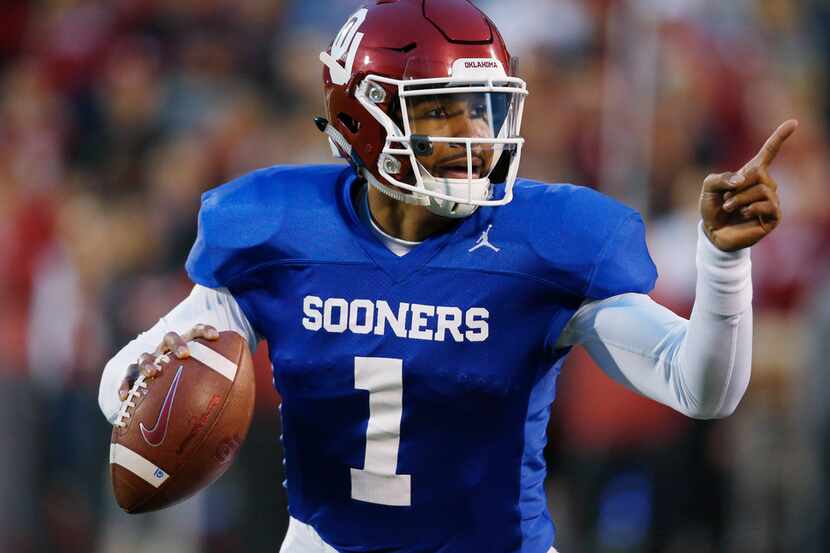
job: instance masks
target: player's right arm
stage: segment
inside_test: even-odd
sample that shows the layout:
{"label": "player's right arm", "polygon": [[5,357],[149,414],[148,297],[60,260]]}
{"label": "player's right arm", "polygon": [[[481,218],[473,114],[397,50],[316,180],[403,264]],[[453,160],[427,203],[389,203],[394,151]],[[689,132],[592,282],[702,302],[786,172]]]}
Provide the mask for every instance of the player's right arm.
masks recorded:
{"label": "player's right arm", "polygon": [[158,354],[169,351],[178,357],[186,357],[189,352],[180,350],[190,340],[197,337],[212,339],[218,338],[218,331],[231,330],[241,334],[252,348],[257,344],[256,334],[241,308],[228,290],[224,288],[212,288],[196,285],[189,296],[155,324],[152,328],[138,336],[124,347],[106,364],[99,388],[99,405],[105,416],[111,423],[115,421],[121,406],[122,397],[139,374],[152,378],[159,371],[152,362]]}

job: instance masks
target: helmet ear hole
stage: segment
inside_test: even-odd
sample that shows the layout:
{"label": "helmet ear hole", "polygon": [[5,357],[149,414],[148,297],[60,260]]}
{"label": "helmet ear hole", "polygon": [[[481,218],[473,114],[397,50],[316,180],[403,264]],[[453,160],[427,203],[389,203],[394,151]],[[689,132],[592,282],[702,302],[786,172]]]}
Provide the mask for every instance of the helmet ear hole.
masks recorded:
{"label": "helmet ear hole", "polygon": [[360,122],[355,120],[346,113],[341,112],[337,114],[337,119],[353,134],[357,134],[360,129]]}

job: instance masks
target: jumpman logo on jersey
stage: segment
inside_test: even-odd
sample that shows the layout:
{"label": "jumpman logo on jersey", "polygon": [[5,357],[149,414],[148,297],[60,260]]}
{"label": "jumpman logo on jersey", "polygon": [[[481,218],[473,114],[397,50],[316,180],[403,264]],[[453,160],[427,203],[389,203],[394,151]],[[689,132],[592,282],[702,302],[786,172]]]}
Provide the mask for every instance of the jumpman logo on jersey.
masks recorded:
{"label": "jumpman logo on jersey", "polygon": [[489,238],[489,233],[492,227],[492,224],[490,224],[485,231],[484,230],[476,243],[468,252],[471,253],[483,247],[487,247],[491,249],[495,252],[499,252],[501,248],[498,248],[490,243]]}

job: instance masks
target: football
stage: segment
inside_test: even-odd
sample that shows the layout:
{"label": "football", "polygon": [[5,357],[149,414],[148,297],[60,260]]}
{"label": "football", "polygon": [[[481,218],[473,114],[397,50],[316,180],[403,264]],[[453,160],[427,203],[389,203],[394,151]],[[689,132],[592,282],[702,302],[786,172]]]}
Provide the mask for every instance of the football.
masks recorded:
{"label": "football", "polygon": [[199,339],[189,342],[190,357],[178,360],[171,354],[160,356],[155,362],[164,369],[158,377],[146,381],[142,375],[136,381],[122,407],[112,432],[110,451],[110,465],[114,494],[120,507],[129,513],[142,513],[161,509],[183,500],[211,483],[228,469],[246,436],[252,418],[255,396],[254,371],[249,349],[246,340],[234,332],[225,331],[214,341]]}

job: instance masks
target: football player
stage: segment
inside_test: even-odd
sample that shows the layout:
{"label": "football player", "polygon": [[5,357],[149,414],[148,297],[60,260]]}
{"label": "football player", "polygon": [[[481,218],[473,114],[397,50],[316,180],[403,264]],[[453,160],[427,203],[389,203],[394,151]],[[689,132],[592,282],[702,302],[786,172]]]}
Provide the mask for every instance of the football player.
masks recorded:
{"label": "football player", "polygon": [[137,375],[157,376],[156,355],[168,351],[185,358],[189,339],[218,337],[217,330],[236,330],[252,345],[267,340],[281,406],[290,525],[282,552],[541,553],[552,551],[555,538],[543,491],[545,433],[560,368],[572,345],[582,345],[611,379],[693,418],[718,418],[734,412],[750,378],[752,322],[750,246],[774,230],[782,218],[775,183],[766,170],[797,123],[788,120],[774,132],[757,156],[737,172],[711,175],[703,182],[697,256],[697,294],[690,321],[680,317],[648,298],[657,275],[645,245],[643,221],[636,212],[590,189],[566,184],[552,185],[516,178],[523,144],[520,132],[526,89],[494,24],[466,0],[377,0],[356,11],[321,57],[328,117],[316,121],[346,165],[274,167],[258,170],[203,195],[198,237],[185,267],[196,287],[184,301],[118,353],[106,366],[100,388],[100,406],[111,421]]}

